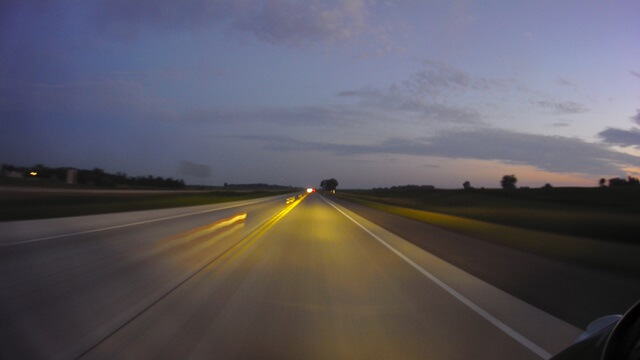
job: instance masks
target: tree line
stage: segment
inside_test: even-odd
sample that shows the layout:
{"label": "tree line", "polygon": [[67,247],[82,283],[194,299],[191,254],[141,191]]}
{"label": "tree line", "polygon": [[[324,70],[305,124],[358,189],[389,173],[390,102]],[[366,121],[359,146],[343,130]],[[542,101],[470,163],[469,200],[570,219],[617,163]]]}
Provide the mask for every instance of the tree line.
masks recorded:
{"label": "tree line", "polygon": [[260,183],[238,184],[230,184],[225,181],[223,187],[228,190],[282,190],[295,189],[293,186],[275,185],[264,183]]}
{"label": "tree line", "polygon": [[635,187],[640,186],[640,179],[630,176],[629,175],[627,179],[619,178],[618,177],[609,179],[602,178],[599,180],[599,184],[601,187],[605,187],[608,180],[608,187]]}
{"label": "tree line", "polygon": [[3,164],[0,173],[4,176],[9,176],[9,174],[19,177],[41,179],[64,182],[66,180],[68,171],[73,170],[77,171],[76,184],[106,187],[133,187],[156,188],[168,188],[172,189],[185,188],[186,185],[182,179],[165,178],[151,175],[143,176],[128,176],[124,173],[120,172],[113,174],[97,168],[91,170],[77,169],[66,167],[51,168],[40,164],[32,167],[22,167]]}
{"label": "tree line", "polygon": [[[617,177],[609,179],[601,178],[598,184],[602,187],[608,186],[611,187],[635,187],[640,186],[640,180],[632,176],[628,176],[627,179]],[[429,190],[433,190],[436,188],[432,185],[417,185],[407,184],[409,185],[373,188],[374,191],[406,191]],[[500,181],[501,188],[507,190],[516,189],[518,180],[514,174],[509,175],[504,175]],[[323,190],[328,191],[335,190],[338,185],[337,179],[326,179],[321,181],[320,186]],[[463,182],[463,189],[468,190],[473,190],[475,189],[468,180]],[[543,189],[550,189],[554,187],[549,183],[542,186]],[[523,189],[527,189],[529,187],[520,187]]]}

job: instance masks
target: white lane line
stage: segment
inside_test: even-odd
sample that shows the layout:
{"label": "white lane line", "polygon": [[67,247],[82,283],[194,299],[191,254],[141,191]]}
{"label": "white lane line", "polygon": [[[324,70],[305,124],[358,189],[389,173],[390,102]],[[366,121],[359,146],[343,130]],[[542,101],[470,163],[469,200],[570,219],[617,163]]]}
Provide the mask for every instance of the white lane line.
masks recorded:
{"label": "white lane line", "polygon": [[439,286],[451,295],[474,311],[482,317],[498,328],[525,347],[536,354],[543,359],[550,359],[552,355],[548,352],[492,315],[452,288],[432,274],[406,256],[344,212],[334,204],[323,197],[320,197],[326,202],[390,250],[414,268]]}
{"label": "white lane line", "polygon": [[0,243],[0,247],[31,243],[60,238],[93,233],[128,227],[157,222],[179,218],[201,214],[211,212],[244,206],[266,201],[269,199],[260,199],[241,203],[242,204],[231,205],[218,208],[171,216],[124,224],[101,228],[82,231],[71,233],[26,240],[4,243]]}

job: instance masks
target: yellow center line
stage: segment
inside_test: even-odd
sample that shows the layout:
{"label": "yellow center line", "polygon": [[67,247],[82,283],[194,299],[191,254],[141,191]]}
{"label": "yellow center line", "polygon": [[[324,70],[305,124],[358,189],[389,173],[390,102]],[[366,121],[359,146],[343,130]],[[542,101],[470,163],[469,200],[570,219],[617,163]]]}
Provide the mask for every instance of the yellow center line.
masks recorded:
{"label": "yellow center line", "polygon": [[302,201],[306,198],[306,194],[297,199],[292,203],[287,204],[287,207],[279,212],[246,236],[228,248],[225,252],[215,259],[222,268],[226,267],[232,260],[237,258],[253,245],[256,241],[274,226],[278,222],[298,205]]}
{"label": "yellow center line", "polygon": [[266,222],[260,226],[244,238],[243,241],[249,243],[254,241],[263,235],[292,210],[302,201],[306,198],[306,194],[299,198],[292,203],[288,204],[286,208],[281,211]]}

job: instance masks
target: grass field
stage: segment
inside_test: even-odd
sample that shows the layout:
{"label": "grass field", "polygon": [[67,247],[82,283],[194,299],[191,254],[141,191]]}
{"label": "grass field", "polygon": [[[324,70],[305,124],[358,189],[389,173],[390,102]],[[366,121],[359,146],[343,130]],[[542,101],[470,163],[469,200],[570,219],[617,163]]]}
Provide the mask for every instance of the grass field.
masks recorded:
{"label": "grass field", "polygon": [[640,190],[631,188],[554,188],[550,189],[526,189],[510,191],[496,190],[399,190],[359,190],[338,192],[336,196],[363,204],[367,206],[434,225],[481,239],[541,254],[622,271],[640,276]]}
{"label": "grass field", "polygon": [[421,210],[429,211],[510,226],[559,234],[634,243],[640,239],[640,189],[634,188],[550,188],[552,189],[486,190],[399,190],[368,190],[340,191],[340,196]]}
{"label": "grass field", "polygon": [[207,191],[187,193],[176,191],[159,192],[129,191],[124,192],[110,191],[103,193],[75,191],[54,192],[24,191],[0,191],[0,221],[35,219],[84,215],[175,207],[201,205],[233,201],[284,194],[291,191],[221,191]]}

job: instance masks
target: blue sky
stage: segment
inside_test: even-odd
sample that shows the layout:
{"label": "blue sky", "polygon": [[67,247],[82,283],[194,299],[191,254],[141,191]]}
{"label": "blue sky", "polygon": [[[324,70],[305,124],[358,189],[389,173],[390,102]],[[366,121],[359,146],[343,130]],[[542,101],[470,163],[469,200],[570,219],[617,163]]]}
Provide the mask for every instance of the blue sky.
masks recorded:
{"label": "blue sky", "polygon": [[362,188],[408,184],[426,184],[455,189],[467,180],[474,186],[497,187],[503,174],[515,174],[522,186],[593,186],[600,177],[640,176],[640,22],[638,1],[254,1],[232,0],[208,1],[13,1],[0,3],[0,162],[21,165],[45,164],[50,166],[99,167],[111,172],[179,177],[192,184],[208,184],[265,182],[284,185],[315,186],[323,178],[336,177],[341,187]]}

